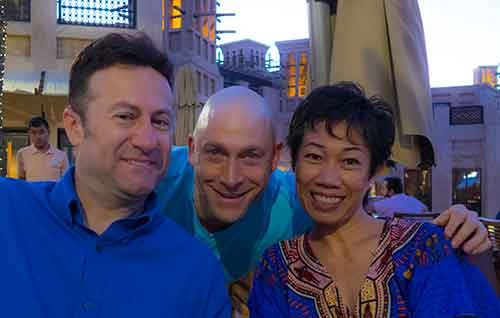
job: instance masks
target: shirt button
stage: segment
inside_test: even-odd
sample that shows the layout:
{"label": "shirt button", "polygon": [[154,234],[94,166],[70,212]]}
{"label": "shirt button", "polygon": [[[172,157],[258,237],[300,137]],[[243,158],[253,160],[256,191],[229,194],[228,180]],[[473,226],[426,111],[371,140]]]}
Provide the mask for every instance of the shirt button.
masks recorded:
{"label": "shirt button", "polygon": [[102,244],[98,243],[96,245],[96,250],[98,253],[102,253],[104,249],[104,246]]}
{"label": "shirt button", "polygon": [[96,306],[93,302],[87,301],[86,301],[82,303],[82,309],[87,312],[90,311],[94,310],[96,307]]}

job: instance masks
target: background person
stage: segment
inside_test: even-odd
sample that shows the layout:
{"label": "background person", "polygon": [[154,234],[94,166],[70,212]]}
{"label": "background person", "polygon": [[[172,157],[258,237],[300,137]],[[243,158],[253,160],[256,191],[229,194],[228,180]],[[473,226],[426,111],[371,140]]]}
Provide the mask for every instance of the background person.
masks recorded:
{"label": "background person", "polygon": [[377,200],[371,203],[374,210],[378,216],[387,217],[393,217],[395,212],[406,213],[422,213],[428,211],[428,207],[416,198],[403,193],[403,185],[401,179],[397,177],[388,177],[384,179],[383,189],[382,191],[385,198],[380,200]]}
{"label": "background person", "polygon": [[31,145],[20,149],[17,153],[17,164],[18,178],[30,181],[57,181],[66,171],[69,165],[66,153],[52,146],[49,142],[49,126],[47,121],[41,117],[35,117],[30,120],[28,127],[28,132],[30,139]]}

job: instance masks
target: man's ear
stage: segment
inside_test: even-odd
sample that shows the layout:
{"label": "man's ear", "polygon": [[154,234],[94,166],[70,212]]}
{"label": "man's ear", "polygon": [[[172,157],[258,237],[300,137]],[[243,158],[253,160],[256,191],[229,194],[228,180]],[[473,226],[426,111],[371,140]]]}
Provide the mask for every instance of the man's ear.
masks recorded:
{"label": "man's ear", "polygon": [[83,124],[82,120],[79,114],[74,111],[70,105],[66,107],[63,113],[63,122],[66,133],[70,142],[74,147],[78,147],[82,143],[85,136]]}
{"label": "man's ear", "polygon": [[197,155],[195,152],[195,140],[193,136],[194,135],[189,135],[188,138],[188,160],[191,165],[194,165],[197,160]]}
{"label": "man's ear", "polygon": [[277,168],[281,157],[281,153],[283,148],[283,143],[278,143],[274,145],[272,163],[272,169],[273,171]]}

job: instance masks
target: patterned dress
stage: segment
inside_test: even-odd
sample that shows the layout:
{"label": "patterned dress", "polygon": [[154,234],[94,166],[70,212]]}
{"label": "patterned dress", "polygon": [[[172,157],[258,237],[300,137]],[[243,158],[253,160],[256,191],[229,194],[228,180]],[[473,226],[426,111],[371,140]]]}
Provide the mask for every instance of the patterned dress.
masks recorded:
{"label": "patterned dress", "polygon": [[482,274],[459,255],[444,237],[441,229],[431,224],[397,220],[391,220],[386,223],[380,241],[361,288],[355,308],[348,308],[343,301],[335,281],[314,254],[310,246],[307,233],[293,240],[282,241],[266,250],[255,276],[249,304],[252,317],[330,317],[334,318],[417,317],[500,317],[500,303],[493,290]]}

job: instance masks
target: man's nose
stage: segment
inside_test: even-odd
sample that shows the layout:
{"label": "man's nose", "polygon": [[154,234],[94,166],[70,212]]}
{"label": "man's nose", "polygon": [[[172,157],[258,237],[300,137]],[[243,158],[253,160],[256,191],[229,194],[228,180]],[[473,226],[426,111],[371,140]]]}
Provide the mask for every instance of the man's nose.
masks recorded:
{"label": "man's nose", "polygon": [[231,191],[237,190],[237,188],[241,185],[243,181],[243,177],[240,165],[239,166],[238,160],[233,158],[229,158],[225,164],[221,180],[223,185],[227,187]]}
{"label": "man's nose", "polygon": [[150,121],[145,120],[137,124],[132,135],[131,140],[132,145],[136,147],[141,149],[146,152],[150,151],[156,148],[158,145],[159,138],[158,137],[158,133],[152,125]]}

